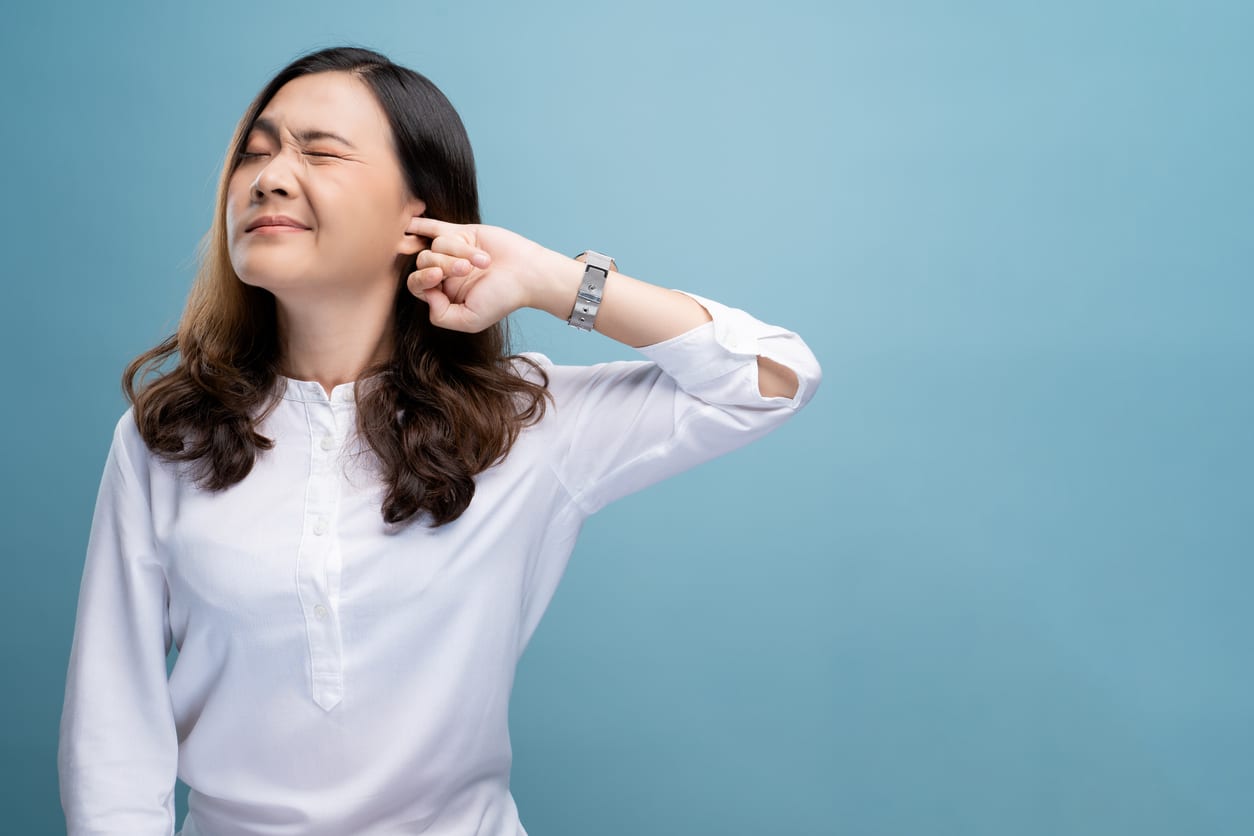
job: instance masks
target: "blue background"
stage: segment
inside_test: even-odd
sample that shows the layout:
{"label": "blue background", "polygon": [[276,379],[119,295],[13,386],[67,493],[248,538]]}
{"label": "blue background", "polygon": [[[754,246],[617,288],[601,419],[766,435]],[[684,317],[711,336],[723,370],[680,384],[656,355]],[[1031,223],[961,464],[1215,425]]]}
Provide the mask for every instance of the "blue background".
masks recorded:
{"label": "blue background", "polygon": [[[713,297],[800,332],[820,358],[826,376],[814,402],[773,436],[612,505],[589,522],[559,592],[521,662],[512,702],[513,790],[530,834],[1233,834],[1254,832],[1254,621],[1248,601],[1254,578],[1252,338],[1254,5],[1240,2],[714,2],[304,3],[54,3],[13,7],[3,30],[3,355],[5,359],[4,650],[3,830],[16,834],[63,833],[55,767],[57,727],[90,515],[113,424],[126,406],[117,383],[125,363],[175,329],[228,140],[249,99],[292,57],[341,42],[372,47],[432,78],[461,112],[477,154],[484,218],[569,254],[589,247],[613,254],[627,275]],[[517,317],[517,345],[575,364],[639,356],[633,350],[530,310]]]}

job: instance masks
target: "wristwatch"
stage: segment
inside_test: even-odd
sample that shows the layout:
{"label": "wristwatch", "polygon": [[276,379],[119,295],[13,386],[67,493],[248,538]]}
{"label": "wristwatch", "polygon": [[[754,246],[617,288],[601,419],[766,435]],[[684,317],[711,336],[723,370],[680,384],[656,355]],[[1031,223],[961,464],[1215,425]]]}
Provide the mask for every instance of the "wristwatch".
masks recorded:
{"label": "wristwatch", "polygon": [[604,285],[610,270],[618,271],[616,264],[611,257],[593,250],[587,250],[575,256],[576,260],[583,258],[586,265],[574,306],[568,320],[569,325],[587,331],[592,331],[602,298]]}

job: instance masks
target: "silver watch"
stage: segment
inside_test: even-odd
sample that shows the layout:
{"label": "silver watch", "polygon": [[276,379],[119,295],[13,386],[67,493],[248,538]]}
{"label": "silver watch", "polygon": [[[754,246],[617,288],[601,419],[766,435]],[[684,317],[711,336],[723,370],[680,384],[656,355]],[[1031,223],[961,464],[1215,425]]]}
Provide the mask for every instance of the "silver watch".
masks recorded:
{"label": "silver watch", "polygon": [[573,309],[568,319],[568,324],[585,331],[591,331],[602,300],[604,286],[610,269],[617,272],[617,266],[611,257],[593,250],[586,250],[574,258],[585,258],[586,265]]}

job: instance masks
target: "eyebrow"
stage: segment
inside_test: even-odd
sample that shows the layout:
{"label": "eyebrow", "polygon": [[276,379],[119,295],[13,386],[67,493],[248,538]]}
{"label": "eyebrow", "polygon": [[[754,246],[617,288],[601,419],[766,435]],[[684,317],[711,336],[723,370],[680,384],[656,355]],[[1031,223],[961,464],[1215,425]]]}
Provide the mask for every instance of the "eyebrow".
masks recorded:
{"label": "eyebrow", "polygon": [[[309,129],[292,131],[293,135],[299,140],[306,143],[319,139],[332,139],[352,149],[357,150],[353,144],[341,136],[329,131],[318,129]],[[253,129],[258,130],[277,141],[278,137],[278,130],[272,121],[263,117],[259,117],[254,122]]]}

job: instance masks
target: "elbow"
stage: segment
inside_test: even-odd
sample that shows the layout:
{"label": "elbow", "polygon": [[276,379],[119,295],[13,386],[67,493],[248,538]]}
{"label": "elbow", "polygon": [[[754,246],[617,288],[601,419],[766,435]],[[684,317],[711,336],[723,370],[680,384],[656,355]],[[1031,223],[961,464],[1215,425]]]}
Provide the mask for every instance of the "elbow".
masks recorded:
{"label": "elbow", "polygon": [[787,398],[791,409],[799,409],[810,401],[816,392],[822,380],[822,368],[814,354],[808,348],[794,356],[788,358],[786,363],[760,354],[757,361],[759,394],[765,398]]}
{"label": "elbow", "polygon": [[791,399],[796,396],[800,387],[800,382],[798,376],[792,368],[770,358],[760,355],[757,357],[758,373],[758,385],[760,395],[765,398],[780,397]]}

